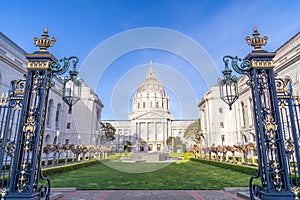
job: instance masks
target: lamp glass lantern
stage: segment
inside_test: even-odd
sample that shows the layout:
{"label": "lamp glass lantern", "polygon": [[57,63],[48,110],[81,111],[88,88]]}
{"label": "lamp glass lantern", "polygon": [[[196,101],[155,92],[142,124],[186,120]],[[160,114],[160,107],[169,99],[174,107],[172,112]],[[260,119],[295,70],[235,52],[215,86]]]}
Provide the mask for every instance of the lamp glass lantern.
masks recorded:
{"label": "lamp glass lantern", "polygon": [[222,72],[224,76],[220,79],[219,80],[220,97],[225,103],[229,105],[229,109],[232,110],[232,104],[237,100],[239,96],[238,91],[238,81],[236,76],[234,75],[232,75],[232,70],[229,69],[226,62],[225,63],[225,68],[223,72]]}
{"label": "lamp glass lantern", "polygon": [[77,72],[76,69],[70,71],[70,76],[64,78],[63,97],[62,97],[64,101],[68,106],[69,104],[69,112],[73,111],[72,110],[72,107],[75,103],[79,101],[81,94],[81,89],[82,81],[77,77],[78,73],[78,70]]}

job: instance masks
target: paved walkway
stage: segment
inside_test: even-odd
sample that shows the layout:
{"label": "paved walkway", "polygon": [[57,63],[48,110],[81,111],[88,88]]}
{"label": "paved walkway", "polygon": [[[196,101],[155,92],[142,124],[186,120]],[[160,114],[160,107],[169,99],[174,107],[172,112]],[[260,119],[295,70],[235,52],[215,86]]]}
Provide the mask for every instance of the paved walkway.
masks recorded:
{"label": "paved walkway", "polygon": [[78,190],[65,193],[55,193],[58,195],[52,195],[52,200],[243,200],[243,198],[237,197],[236,193],[227,191],[219,190]]}

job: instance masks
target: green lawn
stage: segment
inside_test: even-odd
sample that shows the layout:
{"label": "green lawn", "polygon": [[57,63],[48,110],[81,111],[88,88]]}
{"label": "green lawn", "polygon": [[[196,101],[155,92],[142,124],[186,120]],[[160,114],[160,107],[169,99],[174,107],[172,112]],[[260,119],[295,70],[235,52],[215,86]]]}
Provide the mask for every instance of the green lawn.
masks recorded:
{"label": "green lawn", "polygon": [[[168,190],[172,189],[177,190],[190,190],[221,189],[225,187],[247,187],[249,182],[250,175],[240,173],[212,166],[191,161],[179,161],[167,165],[163,164],[152,164],[142,163],[136,164],[115,162],[101,163],[69,172],[61,174],[50,176],[52,187],[75,187],[78,189],[95,190],[93,189],[105,190],[116,189],[129,190],[133,189],[140,190]],[[136,173],[144,171],[144,170],[153,172],[139,173]],[[118,167],[123,169],[123,171],[116,170]],[[123,172],[130,171],[135,173]],[[154,171],[153,169],[158,169]]]}

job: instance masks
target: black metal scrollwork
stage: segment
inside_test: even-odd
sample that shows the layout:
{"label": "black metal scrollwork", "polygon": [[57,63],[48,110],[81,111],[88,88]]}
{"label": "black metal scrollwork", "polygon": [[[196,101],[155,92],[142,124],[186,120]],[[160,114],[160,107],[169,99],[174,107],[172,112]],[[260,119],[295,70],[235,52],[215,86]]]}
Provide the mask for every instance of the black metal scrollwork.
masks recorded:
{"label": "black metal scrollwork", "polygon": [[72,71],[76,71],[76,66],[79,60],[78,57],[74,56],[70,56],[72,57],[65,57],[61,59],[58,61],[52,61],[50,65],[52,70],[52,75],[51,79],[50,86],[51,87],[55,85],[54,81],[52,79],[54,76],[61,75],[65,73],[66,73],[70,66],[70,62],[72,61],[73,67],[71,70]]}
{"label": "black metal scrollwork", "polygon": [[250,78],[245,83],[251,87],[252,87],[252,84],[250,72],[250,66],[251,62],[248,60],[244,60],[235,56],[230,56],[228,55],[223,57],[223,60],[228,67],[229,60],[230,61],[231,59],[231,65],[234,70],[238,73],[240,74],[244,74],[248,76]]}

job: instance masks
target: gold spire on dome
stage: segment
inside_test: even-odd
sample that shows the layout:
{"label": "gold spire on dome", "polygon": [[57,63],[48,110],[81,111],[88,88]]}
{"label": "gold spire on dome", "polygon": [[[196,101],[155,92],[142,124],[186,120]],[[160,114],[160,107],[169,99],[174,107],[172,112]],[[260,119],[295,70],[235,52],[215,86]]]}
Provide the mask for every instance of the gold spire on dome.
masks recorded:
{"label": "gold spire on dome", "polygon": [[152,60],[150,60],[150,65],[147,77],[147,79],[150,79],[155,80],[155,77],[152,66]]}
{"label": "gold spire on dome", "polygon": [[53,45],[56,40],[55,36],[50,39],[52,40],[48,39],[49,35],[48,32],[48,28],[45,28],[43,34],[41,34],[42,38],[38,39],[40,38],[34,37],[33,41],[34,39],[34,45],[39,47],[39,50],[37,51],[47,51],[47,48],[51,46],[53,46]]}
{"label": "gold spire on dome", "polygon": [[251,39],[250,36],[246,36],[245,40],[247,41],[248,45],[250,45],[254,47],[254,50],[262,50],[262,46],[265,46],[267,42],[268,38],[267,36],[261,37],[260,38],[260,34],[257,30],[256,26],[254,26],[254,31],[252,35],[254,36]]}

